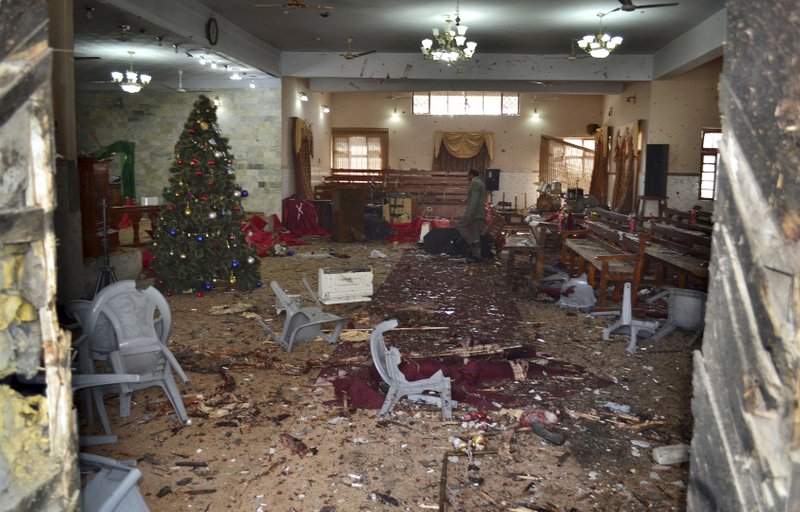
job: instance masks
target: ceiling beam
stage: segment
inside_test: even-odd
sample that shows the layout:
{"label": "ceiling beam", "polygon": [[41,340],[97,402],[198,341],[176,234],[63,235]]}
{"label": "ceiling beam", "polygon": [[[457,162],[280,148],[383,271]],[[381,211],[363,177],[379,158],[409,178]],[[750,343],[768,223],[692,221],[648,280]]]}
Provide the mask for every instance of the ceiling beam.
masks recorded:
{"label": "ceiling beam", "polygon": [[[279,76],[280,62],[280,52],[237,26],[219,14],[197,2],[189,0],[106,0],[106,2],[181,36],[193,40],[200,46],[207,46],[217,52],[274,76]],[[219,35],[217,44],[212,46],[207,42],[205,30],[207,21],[212,16],[218,21]]]}
{"label": "ceiling beam", "polygon": [[653,56],[653,79],[669,79],[712,60],[722,55],[722,47],[726,37],[726,24],[727,16],[726,9],[722,9],[713,15],[672,41]]}

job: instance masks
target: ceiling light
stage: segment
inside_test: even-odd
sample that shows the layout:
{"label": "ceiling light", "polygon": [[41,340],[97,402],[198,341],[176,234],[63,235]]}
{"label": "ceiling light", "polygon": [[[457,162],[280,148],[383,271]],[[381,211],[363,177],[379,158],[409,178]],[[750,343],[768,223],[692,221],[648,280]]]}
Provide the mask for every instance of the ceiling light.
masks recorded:
{"label": "ceiling light", "polygon": [[230,77],[231,80],[242,80],[242,77],[238,72],[234,71],[232,75]]}
{"label": "ceiling light", "polygon": [[[457,3],[456,15],[454,20],[448,16],[445,21],[444,30],[441,34],[438,28],[432,28],[433,39],[423,39],[421,43],[421,52],[426,59],[445,62],[448,66],[456,61],[469,59],[473,56],[477,43],[471,41],[467,43],[465,35],[468,27],[460,24],[459,7],[459,3]],[[434,41],[438,46],[433,48]]]}
{"label": "ceiling light", "polygon": [[322,105],[321,108],[322,112],[326,114],[330,112],[330,108],[326,105]]}
{"label": "ceiling light", "polygon": [[397,108],[395,107],[391,116],[393,120],[399,118],[399,115],[397,111]]}
{"label": "ceiling light", "polygon": [[199,61],[200,64],[202,65],[206,65],[207,61],[206,62],[205,56],[200,56]]}
{"label": "ceiling light", "polygon": [[128,51],[130,58],[130,69],[124,73],[115,71],[111,73],[112,79],[120,86],[123,91],[130,93],[136,93],[149,84],[151,80],[151,76],[135,72],[133,69],[132,59],[135,52],[133,51]]}
{"label": "ceiling light", "polygon": [[217,69],[218,67],[218,66],[215,60],[212,60],[211,65],[210,64],[211,69]]}
{"label": "ceiling light", "polygon": [[596,35],[589,34],[577,41],[578,46],[593,57],[598,59],[605,58],[616,48],[622,43],[623,39],[619,36],[611,36],[603,31],[602,19],[605,13],[598,13],[599,21],[599,29]]}
{"label": "ceiling light", "polygon": [[299,94],[299,97],[300,101],[305,102],[309,101],[308,96],[303,92],[301,91],[297,94]]}
{"label": "ceiling light", "polygon": [[219,96],[215,96],[213,100],[213,103],[215,107],[219,107],[220,103],[220,99]]}
{"label": "ceiling light", "polygon": [[256,88],[256,86],[253,80],[251,80],[250,79],[249,88],[254,89]]}
{"label": "ceiling light", "polygon": [[533,114],[532,115],[533,119],[537,120],[540,119],[540,115],[537,108],[534,108]]}

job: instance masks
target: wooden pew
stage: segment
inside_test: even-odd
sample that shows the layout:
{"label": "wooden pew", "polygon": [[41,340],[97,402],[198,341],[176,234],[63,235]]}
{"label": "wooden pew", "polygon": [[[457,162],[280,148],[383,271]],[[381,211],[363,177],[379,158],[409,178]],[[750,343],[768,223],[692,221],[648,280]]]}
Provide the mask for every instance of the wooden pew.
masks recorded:
{"label": "wooden pew", "polygon": [[668,271],[677,275],[678,287],[685,288],[690,280],[698,282],[705,288],[708,278],[708,264],[710,257],[712,239],[710,235],[698,231],[685,229],[671,224],[649,223],[650,242],[645,251],[648,265],[653,265],[655,272],[655,285],[661,286]]}
{"label": "wooden pew", "polygon": [[597,279],[598,301],[598,309],[605,309],[609,284],[615,285],[612,299],[618,301],[622,298],[623,286],[625,282],[631,282],[632,303],[635,307],[638,288],[642,278],[646,243],[649,237],[648,233],[632,234],[619,230],[597,221],[584,220],[585,229],[562,231],[562,248],[561,259],[568,267],[568,272],[572,277],[587,272],[587,282],[594,287]]}

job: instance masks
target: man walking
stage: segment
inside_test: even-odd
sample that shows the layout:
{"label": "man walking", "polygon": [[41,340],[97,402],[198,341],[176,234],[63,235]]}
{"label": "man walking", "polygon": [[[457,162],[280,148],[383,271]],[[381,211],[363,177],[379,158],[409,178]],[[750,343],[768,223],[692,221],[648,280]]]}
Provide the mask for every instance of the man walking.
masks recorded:
{"label": "man walking", "polygon": [[486,192],[485,185],[479,177],[479,172],[475,169],[470,169],[467,175],[470,182],[465,211],[456,223],[456,229],[469,245],[471,256],[466,259],[472,262],[476,262],[481,260],[481,251],[480,238],[485,226],[486,216],[486,211],[485,207],[486,199]]}

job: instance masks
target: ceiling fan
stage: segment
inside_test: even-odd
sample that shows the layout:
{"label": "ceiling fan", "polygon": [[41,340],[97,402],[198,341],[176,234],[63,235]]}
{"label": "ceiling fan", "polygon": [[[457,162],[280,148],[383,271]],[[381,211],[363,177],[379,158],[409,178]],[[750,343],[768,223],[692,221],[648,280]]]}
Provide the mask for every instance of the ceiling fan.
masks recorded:
{"label": "ceiling fan", "polygon": [[290,9],[301,9],[308,8],[326,10],[332,10],[335,8],[332,6],[327,6],[316,4],[311,4],[303,3],[298,0],[290,0],[286,3],[274,4],[254,4],[254,7],[280,7]]}
{"label": "ceiling fan", "polygon": [[677,6],[680,4],[676,2],[674,3],[650,4],[640,5],[634,5],[632,0],[618,0],[621,6],[608,12],[608,13],[619,11],[631,12],[640,9],[649,8],[664,7]]}
{"label": "ceiling fan", "polygon": [[347,53],[341,54],[344,58],[349,60],[364,56],[370,54],[374,53],[378,50],[373,50],[357,53],[352,53],[351,45],[353,41],[353,37],[348,37],[346,41],[347,43]]}

